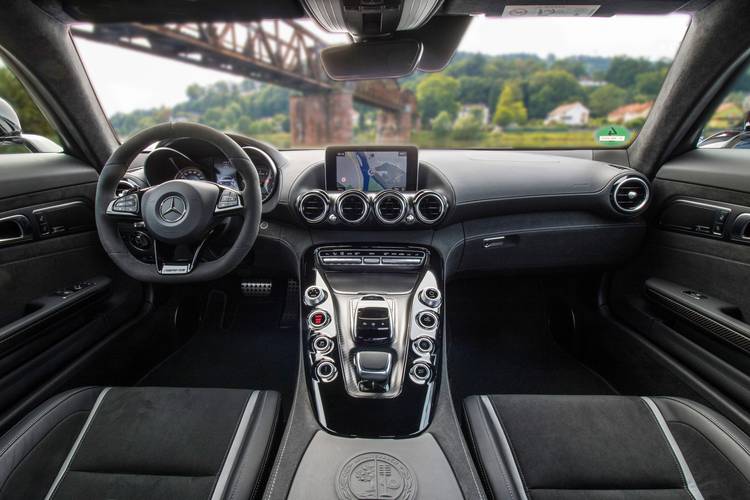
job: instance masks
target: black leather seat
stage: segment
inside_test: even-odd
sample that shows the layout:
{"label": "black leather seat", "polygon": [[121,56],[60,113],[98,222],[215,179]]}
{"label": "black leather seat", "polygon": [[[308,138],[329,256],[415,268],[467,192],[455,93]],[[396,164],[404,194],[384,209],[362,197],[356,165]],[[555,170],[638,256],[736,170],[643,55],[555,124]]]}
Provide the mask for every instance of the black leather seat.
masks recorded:
{"label": "black leather seat", "polygon": [[279,409],[279,396],[273,392],[221,389],[162,388],[111,388],[89,387],[69,391],[50,400],[38,408],[0,439],[0,498],[5,499],[202,499],[247,499],[253,497],[269,454]]}
{"label": "black leather seat", "polygon": [[717,413],[697,403],[677,398],[647,398],[612,396],[542,396],[507,395],[503,396],[473,396],[465,400],[464,408],[478,463],[483,472],[488,490],[498,499],[733,499],[750,499],[750,439],[735,426]]}

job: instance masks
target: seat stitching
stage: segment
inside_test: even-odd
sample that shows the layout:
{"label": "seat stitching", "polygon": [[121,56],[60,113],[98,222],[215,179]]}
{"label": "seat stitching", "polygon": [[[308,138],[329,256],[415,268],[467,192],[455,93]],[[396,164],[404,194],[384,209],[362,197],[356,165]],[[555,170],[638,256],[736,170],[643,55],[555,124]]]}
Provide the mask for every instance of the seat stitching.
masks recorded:
{"label": "seat stitching", "polygon": [[[500,466],[501,471],[505,471],[506,467],[502,461],[498,451],[498,447],[494,439],[489,432],[489,424],[487,418],[483,418],[481,422],[485,425],[482,428],[487,436],[489,442],[494,443],[491,447],[496,460]],[[504,483],[505,481],[506,488],[510,494],[511,498],[516,498],[516,495],[511,487],[510,480],[507,474],[503,473]],[[481,412],[487,411],[485,409],[480,407]],[[501,428],[499,432],[504,432]]]}
{"label": "seat stitching", "polygon": [[683,472],[674,450],[671,445],[652,410],[643,398],[638,398],[642,404],[646,407],[649,416],[659,430],[659,432],[668,448],[681,477],[684,488],[683,489],[695,500],[694,496],[688,487],[687,480]]}
{"label": "seat stitching", "polygon": [[291,429],[293,424],[293,418],[294,412],[296,408],[296,401],[293,401],[292,409],[289,418],[288,424],[289,426],[286,434],[284,437],[284,441],[280,452],[277,458],[276,464],[274,468],[272,481],[270,487],[268,491],[264,496],[265,499],[270,498],[273,491],[274,490],[277,477],[281,464],[281,460],[283,456],[289,437],[291,433]]}
{"label": "seat stitching", "polygon": [[77,413],[86,413],[86,410],[80,410],[73,413],[67,415],[59,421],[44,434],[38,442],[34,444],[28,452],[22,457],[19,460],[8,473],[6,477],[0,485],[0,491],[1,493],[6,484],[15,471],[24,461],[39,445],[44,439],[56,429],[66,420],[72,416]]}
{"label": "seat stitching", "polygon": [[505,436],[507,441],[514,460],[517,466],[516,469],[518,470],[523,486],[527,494],[529,489],[519,460],[516,453],[512,442],[508,433],[506,432],[504,423],[502,418],[492,398],[487,397],[491,405],[494,410],[500,424],[501,430]]}
{"label": "seat stitching", "polygon": [[736,436],[731,430],[726,428],[719,422],[715,419],[709,415],[707,415],[699,409],[691,405],[684,401],[677,399],[669,397],[664,397],[664,398],[674,402],[679,403],[691,410],[699,414],[708,420],[715,425],[718,429],[722,431],[727,435],[748,455],[750,455],[750,451],[742,444]]}
{"label": "seat stitching", "polygon": [[0,451],[0,458],[19,440],[32,428],[42,419],[65,402],[74,396],[84,391],[91,389],[93,387],[85,387],[69,395],[54,406],[50,408],[44,413],[36,418],[32,421],[27,424],[25,429],[11,442],[6,445],[2,451]]}
{"label": "seat stitching", "polygon": [[743,477],[745,478],[746,482],[750,483],[750,479],[745,476],[745,475],[728,456],[711,441],[712,440],[697,428],[690,424],[677,420],[667,421],[677,425],[683,425],[692,429],[696,432],[707,441],[710,446],[718,453],[725,458],[730,465]]}

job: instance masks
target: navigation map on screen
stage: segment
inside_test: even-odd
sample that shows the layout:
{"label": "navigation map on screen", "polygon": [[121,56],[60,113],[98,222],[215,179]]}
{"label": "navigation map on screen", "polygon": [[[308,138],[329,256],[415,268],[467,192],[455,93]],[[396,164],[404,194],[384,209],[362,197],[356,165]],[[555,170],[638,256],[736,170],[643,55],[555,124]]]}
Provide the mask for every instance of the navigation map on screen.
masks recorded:
{"label": "navigation map on screen", "polygon": [[336,153],[336,190],[356,189],[368,192],[375,192],[387,189],[405,190],[407,182],[407,153],[403,151],[349,151]]}

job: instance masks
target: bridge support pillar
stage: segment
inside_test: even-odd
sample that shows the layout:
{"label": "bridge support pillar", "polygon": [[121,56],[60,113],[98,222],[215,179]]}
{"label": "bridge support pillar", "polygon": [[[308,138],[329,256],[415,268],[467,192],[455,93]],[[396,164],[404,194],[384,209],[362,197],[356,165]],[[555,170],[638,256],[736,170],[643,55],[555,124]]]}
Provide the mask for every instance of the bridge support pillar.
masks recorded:
{"label": "bridge support pillar", "polygon": [[419,124],[417,117],[417,105],[415,93],[406,90],[401,92],[400,97],[400,111],[395,111],[380,109],[377,114],[376,131],[376,139],[377,143],[398,143],[405,144],[411,142],[411,133]]}
{"label": "bridge support pillar", "polygon": [[353,97],[351,92],[342,91],[324,93],[290,97],[290,124],[291,142],[293,146],[324,146],[330,144],[344,144],[352,142],[353,134]]}

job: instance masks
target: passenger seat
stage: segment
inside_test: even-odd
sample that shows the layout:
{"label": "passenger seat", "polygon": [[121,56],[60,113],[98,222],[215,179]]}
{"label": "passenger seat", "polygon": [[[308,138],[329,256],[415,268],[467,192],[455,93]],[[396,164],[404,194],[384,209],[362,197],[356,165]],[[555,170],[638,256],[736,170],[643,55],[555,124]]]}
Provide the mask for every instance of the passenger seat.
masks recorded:
{"label": "passenger seat", "polygon": [[463,404],[477,459],[489,490],[496,499],[746,499],[750,499],[750,439],[734,425],[711,409],[685,399],[661,397],[497,395],[468,397]]}
{"label": "passenger seat", "polygon": [[186,500],[231,499],[246,500],[252,497],[260,486],[264,464],[269,456],[279,409],[279,396],[275,392],[226,389],[162,388],[156,387],[116,388],[88,387],[69,391],[46,402],[0,439],[0,499],[175,499]]}

